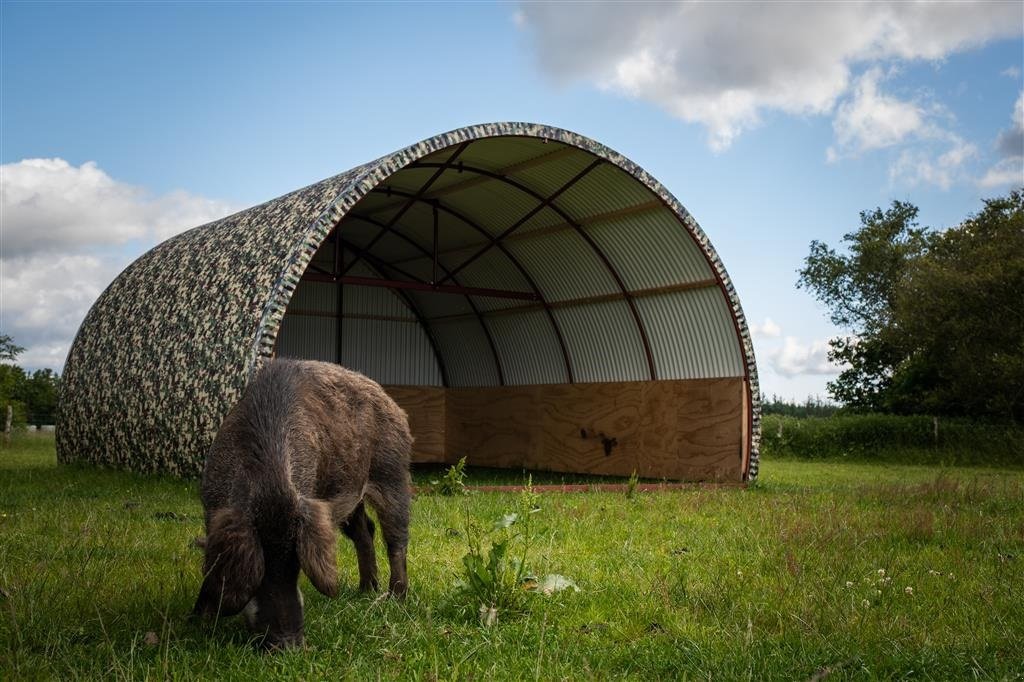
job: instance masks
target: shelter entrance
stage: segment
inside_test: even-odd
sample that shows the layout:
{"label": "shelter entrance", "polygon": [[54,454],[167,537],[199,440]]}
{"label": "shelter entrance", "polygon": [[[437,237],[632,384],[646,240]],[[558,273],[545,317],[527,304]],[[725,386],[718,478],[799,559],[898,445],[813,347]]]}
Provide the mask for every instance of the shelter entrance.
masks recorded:
{"label": "shelter entrance", "polygon": [[535,137],[505,136],[466,141],[439,149],[407,164],[371,188],[335,224],[310,261],[286,309],[276,341],[276,355],[334,362],[362,372],[382,384],[410,416],[416,462],[453,462],[464,456],[477,465],[694,480],[742,480],[748,473],[751,422],[750,395],[740,328],[714,261],[673,206],[620,164],[567,142]]}

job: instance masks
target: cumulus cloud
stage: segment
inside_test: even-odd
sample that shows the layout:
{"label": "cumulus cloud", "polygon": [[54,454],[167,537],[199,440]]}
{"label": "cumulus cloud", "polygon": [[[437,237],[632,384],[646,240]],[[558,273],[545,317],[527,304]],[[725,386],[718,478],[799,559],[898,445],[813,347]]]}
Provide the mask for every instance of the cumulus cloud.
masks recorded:
{"label": "cumulus cloud", "polygon": [[995,147],[1002,158],[995,164],[977,181],[982,188],[990,188],[1024,184],[1024,91],[1022,91],[1015,103],[1014,110],[1011,117],[1011,126],[1000,132],[995,143]]}
{"label": "cumulus cloud", "polygon": [[124,244],[134,240],[162,240],[179,232],[231,212],[228,204],[178,191],[162,196],[151,196],[146,190],[113,179],[92,161],[77,167],[60,158],[50,159],[28,159],[0,166],[0,200],[3,210],[3,257],[8,258],[38,252],[72,252],[83,247]]}
{"label": "cumulus cloud", "polygon": [[883,71],[876,67],[867,71],[855,83],[853,95],[838,107],[833,123],[837,146],[829,148],[827,152],[830,161],[834,161],[844,153],[857,154],[864,151],[883,148],[897,144],[913,133],[921,132],[925,128],[926,114],[922,107],[913,102],[903,100],[881,93],[877,87]]}
{"label": "cumulus cloud", "polygon": [[931,184],[947,190],[953,183],[966,177],[965,163],[977,156],[977,148],[954,134],[947,133],[943,136],[948,144],[944,151],[935,152],[927,148],[904,150],[890,169],[890,181],[895,182],[902,182],[910,185]]}
{"label": "cumulus cloud", "polygon": [[1015,103],[1011,127],[1001,132],[996,141],[998,151],[1005,157],[1019,157],[1024,156],[1024,92],[1022,92]]}
{"label": "cumulus cloud", "polygon": [[770,350],[766,353],[767,360],[776,373],[785,377],[792,377],[800,375],[837,375],[842,371],[842,367],[832,364],[828,359],[829,346],[827,340],[820,340],[807,343],[800,341],[797,337],[786,336],[781,347]]}
{"label": "cumulus cloud", "polygon": [[[726,3],[686,2],[678,3],[522,3],[519,14],[532,35],[541,67],[558,82],[590,81],[605,89],[652,102],[683,120],[704,125],[712,149],[726,149],[742,132],[758,125],[764,112],[777,111],[792,114],[829,114],[851,87],[853,71],[889,60],[937,60],[992,40],[1021,34],[1019,6],[1015,3]],[[882,137],[864,137],[883,141],[902,134],[914,125],[913,110],[894,104],[888,114],[860,120],[875,127]],[[851,141],[858,137],[854,114],[858,113],[856,97],[849,107]]]}
{"label": "cumulus cloud", "polygon": [[0,235],[0,329],[27,349],[18,361],[28,368],[48,366],[60,370],[79,324],[99,294],[125,266],[147,248],[176,233],[226,215],[235,210],[229,204],[179,191],[155,197],[141,188],[115,180],[91,161],[76,167],[61,159],[29,159],[0,166],[0,210],[3,214]]}
{"label": "cumulus cloud", "polygon": [[837,375],[843,368],[829,362],[828,357],[829,346],[827,340],[814,340],[806,343],[796,336],[790,335],[782,336],[782,327],[767,316],[762,323],[751,323],[749,328],[757,346],[757,354],[760,362],[765,362],[777,375],[787,378],[800,376]]}
{"label": "cumulus cloud", "polygon": [[759,324],[755,323],[750,325],[750,331],[754,338],[776,338],[780,336],[781,332],[781,327],[770,318],[765,318],[764,322]]}

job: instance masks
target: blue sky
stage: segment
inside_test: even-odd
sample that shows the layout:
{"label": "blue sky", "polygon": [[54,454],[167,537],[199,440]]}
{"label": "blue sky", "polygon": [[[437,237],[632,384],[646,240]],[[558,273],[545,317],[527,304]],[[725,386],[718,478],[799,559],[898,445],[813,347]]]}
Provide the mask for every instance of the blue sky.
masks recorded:
{"label": "blue sky", "polygon": [[439,132],[482,121],[523,120],[557,125],[592,137],[629,156],[663,182],[698,219],[726,263],[756,334],[764,392],[798,398],[821,393],[832,372],[823,362],[824,342],[837,331],[810,297],[795,288],[796,272],[813,238],[833,244],[858,225],[858,212],[902,199],[919,205],[923,225],[949,226],[1024,180],[1024,150],[1018,149],[1022,84],[1024,3],[953,6],[754,4],[683,5],[228,3],[107,4],[3,2],[1,23],[0,148],[4,190],[0,330],[27,346],[26,366],[59,366],[87,307],[121,267],[161,238],[239,208],[269,199]]}

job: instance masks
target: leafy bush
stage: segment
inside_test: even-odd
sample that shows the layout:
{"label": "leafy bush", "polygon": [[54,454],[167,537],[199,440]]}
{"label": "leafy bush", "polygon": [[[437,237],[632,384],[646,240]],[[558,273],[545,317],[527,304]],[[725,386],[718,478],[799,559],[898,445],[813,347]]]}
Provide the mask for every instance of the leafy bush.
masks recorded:
{"label": "leafy bush", "polygon": [[955,419],[875,414],[842,414],[824,418],[817,417],[799,418],[768,414],[762,421],[762,453],[768,457],[784,456],[814,459],[825,458],[843,458],[914,463],[979,464],[1024,464],[1024,428],[1014,425],[978,422],[966,419]]}
{"label": "leafy bush", "polygon": [[465,480],[466,476],[465,472],[466,458],[463,457],[454,465],[449,468],[442,478],[430,481],[429,489],[431,493],[447,496],[457,496],[469,494],[465,484]]}
{"label": "leafy bush", "polygon": [[467,522],[466,535],[468,551],[462,560],[462,579],[458,587],[458,597],[464,610],[478,614],[481,625],[488,627],[497,625],[499,614],[512,614],[524,612],[531,594],[549,594],[567,589],[578,590],[573,581],[560,575],[548,575],[538,578],[528,572],[528,559],[535,529],[531,520],[539,510],[539,495],[533,490],[531,478],[519,497],[516,511],[504,514],[486,528],[472,521]]}

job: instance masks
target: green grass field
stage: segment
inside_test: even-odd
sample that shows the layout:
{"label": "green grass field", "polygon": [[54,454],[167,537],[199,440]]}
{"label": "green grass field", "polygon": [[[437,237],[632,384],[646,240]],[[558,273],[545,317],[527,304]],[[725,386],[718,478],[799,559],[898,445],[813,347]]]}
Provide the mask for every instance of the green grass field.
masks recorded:
{"label": "green grass field", "polygon": [[487,629],[463,614],[454,586],[466,548],[466,519],[486,522],[515,507],[515,494],[482,493],[461,498],[420,496],[415,500],[410,555],[411,594],[404,604],[356,593],[355,556],[348,541],[339,544],[339,563],[347,586],[336,600],[325,599],[304,580],[307,649],[269,656],[255,653],[238,618],[197,625],[186,618],[200,582],[200,553],[189,544],[203,530],[196,483],[56,465],[52,439],[22,439],[0,452],[0,679],[60,678],[549,679],[1022,679],[1024,669],[1024,471],[790,461],[764,461],[760,482],[752,488],[714,488],[638,494],[587,493],[542,495],[531,567],[538,573],[560,573],[575,579],[582,591],[534,597],[523,615],[499,614],[499,624]]}

